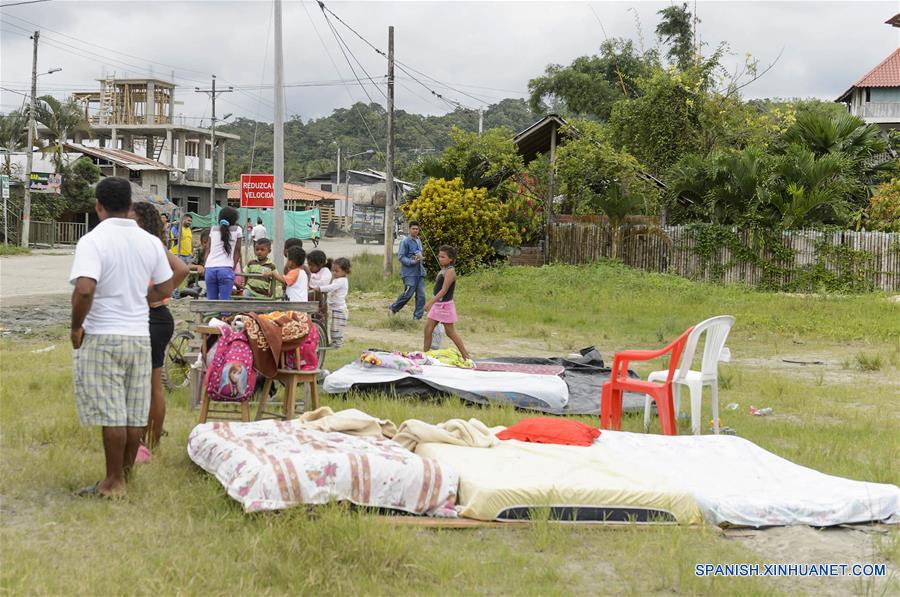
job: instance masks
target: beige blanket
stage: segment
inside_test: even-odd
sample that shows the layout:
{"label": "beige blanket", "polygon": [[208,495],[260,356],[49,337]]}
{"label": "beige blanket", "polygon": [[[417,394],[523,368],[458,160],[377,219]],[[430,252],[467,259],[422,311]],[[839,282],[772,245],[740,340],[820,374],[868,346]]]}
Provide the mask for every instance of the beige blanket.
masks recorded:
{"label": "beige blanket", "polygon": [[394,441],[413,452],[420,443],[440,443],[466,447],[487,448],[497,445],[498,441],[494,435],[504,427],[488,428],[485,424],[474,418],[468,420],[452,419],[435,425],[414,419],[405,420],[398,428],[391,420],[379,419],[357,409],[350,409],[334,412],[330,407],[322,407],[317,410],[305,413],[296,420],[304,427],[327,432],[339,432],[357,436],[385,437]]}
{"label": "beige blanket", "polygon": [[398,431],[395,424],[389,420],[379,419],[357,409],[348,409],[336,412],[329,407],[321,407],[313,411],[307,412],[298,417],[297,421],[304,427],[326,432],[338,432],[356,436],[363,436],[393,438]]}
{"label": "beige blanket", "polygon": [[422,443],[436,443],[477,448],[491,448],[499,443],[494,433],[501,431],[504,427],[489,428],[479,420],[472,418],[467,421],[460,419],[453,419],[434,425],[415,419],[409,419],[402,423],[393,440],[411,451],[415,451],[417,446]]}

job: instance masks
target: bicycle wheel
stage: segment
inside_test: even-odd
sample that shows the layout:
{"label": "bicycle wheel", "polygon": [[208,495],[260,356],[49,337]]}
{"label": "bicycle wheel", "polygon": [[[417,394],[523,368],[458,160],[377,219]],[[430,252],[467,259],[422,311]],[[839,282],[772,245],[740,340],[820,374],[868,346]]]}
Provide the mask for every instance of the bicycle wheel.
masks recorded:
{"label": "bicycle wheel", "polygon": [[166,348],[165,359],[163,370],[163,382],[166,389],[171,392],[186,386],[189,382],[189,376],[191,363],[187,355],[190,349],[190,345],[194,338],[194,334],[190,330],[182,329],[175,333]]}
{"label": "bicycle wheel", "polygon": [[317,350],[318,367],[320,370],[324,368],[324,361],[327,354],[326,348],[328,344],[328,340],[324,326],[318,322],[314,322],[318,330],[319,336]]}

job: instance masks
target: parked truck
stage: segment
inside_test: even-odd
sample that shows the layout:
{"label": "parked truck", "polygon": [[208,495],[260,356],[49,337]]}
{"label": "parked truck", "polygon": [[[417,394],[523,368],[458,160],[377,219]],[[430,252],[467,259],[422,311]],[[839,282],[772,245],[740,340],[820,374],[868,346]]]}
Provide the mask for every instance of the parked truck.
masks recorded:
{"label": "parked truck", "polygon": [[372,205],[354,205],[351,227],[351,232],[357,244],[362,244],[371,240],[377,241],[380,245],[384,243],[384,230],[385,208]]}

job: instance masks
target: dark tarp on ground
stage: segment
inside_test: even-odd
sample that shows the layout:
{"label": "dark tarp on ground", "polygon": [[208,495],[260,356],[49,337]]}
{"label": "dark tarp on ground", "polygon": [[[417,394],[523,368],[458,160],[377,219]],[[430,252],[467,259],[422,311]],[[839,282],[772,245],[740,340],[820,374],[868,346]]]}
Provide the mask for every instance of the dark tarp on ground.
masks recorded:
{"label": "dark tarp on ground", "polygon": [[[577,358],[555,357],[497,357],[479,360],[490,362],[545,365],[561,365],[566,369],[562,376],[568,387],[569,401],[565,408],[561,409],[552,408],[526,395],[519,398],[509,397],[517,408],[559,415],[600,415],[601,385],[610,378],[611,368],[606,368],[598,350],[592,346],[580,351],[581,357]],[[478,404],[490,404],[489,400],[483,396],[459,390],[448,390],[433,386],[414,376],[386,384],[354,384],[353,391],[378,391],[415,396],[423,398],[451,393],[467,401]],[[623,400],[623,412],[643,412],[644,396],[640,394],[626,393]],[[629,370],[629,377],[639,378],[635,372]]]}
{"label": "dark tarp on ground", "polygon": [[[570,400],[564,409],[529,408],[554,414],[571,415],[600,415],[600,397],[602,384],[610,378],[611,369],[606,367],[598,350],[594,346],[580,350],[581,358],[557,357],[500,357],[484,359],[489,362],[494,362],[541,365],[559,365],[565,367],[565,372],[562,376],[568,387]],[[643,412],[644,395],[628,392],[623,399],[623,412]],[[628,370],[629,377],[639,378],[635,372]]]}

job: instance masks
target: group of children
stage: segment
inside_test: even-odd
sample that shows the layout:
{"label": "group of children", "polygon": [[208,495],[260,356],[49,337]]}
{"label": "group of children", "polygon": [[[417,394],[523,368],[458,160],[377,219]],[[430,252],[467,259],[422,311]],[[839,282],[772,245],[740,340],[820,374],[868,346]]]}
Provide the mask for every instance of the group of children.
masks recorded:
{"label": "group of children", "polygon": [[306,255],[301,238],[287,238],[284,246],[285,268],[280,272],[271,259],[272,243],[270,239],[262,237],[253,240],[254,259],[241,268],[241,245],[243,234],[238,222],[238,210],[225,206],[220,212],[218,225],[203,233],[201,239],[203,250],[202,264],[197,269],[203,273],[207,289],[207,298],[211,300],[227,300],[235,293],[250,298],[274,300],[284,297],[289,301],[307,302],[310,290],[328,293],[327,301],[331,323],[330,330],[331,346],[338,348],[342,345],[348,317],[346,299],[349,289],[347,277],[352,269],[347,258],[328,259],[323,251],[315,250]]}
{"label": "group of children", "polygon": [[302,240],[295,238],[286,239],[284,250],[286,264],[283,272],[279,272],[270,258],[272,247],[271,240],[264,238],[256,241],[254,248],[256,259],[250,261],[244,269],[247,275],[243,288],[243,296],[251,298],[270,299],[278,297],[281,288],[272,282],[281,282],[286,300],[304,302],[308,300],[310,290],[328,294],[327,303],[330,314],[330,325],[331,347],[342,347],[348,316],[346,299],[349,289],[348,279],[351,269],[351,262],[345,258],[329,259],[323,251],[316,249],[307,254],[302,246]]}
{"label": "group of children", "polygon": [[[284,247],[285,268],[280,272],[271,260],[272,242],[268,238],[255,239],[253,248],[255,256],[241,271],[240,264],[241,231],[236,208],[226,207],[219,212],[219,226],[201,234],[204,258],[205,276],[208,299],[228,299],[234,291],[251,298],[276,299],[283,295],[289,301],[308,301],[310,290],[326,293],[330,319],[331,347],[342,347],[348,317],[347,298],[349,289],[348,278],[351,271],[351,262],[346,258],[329,259],[323,251],[316,249],[307,254],[302,245],[302,240],[295,238],[286,239]],[[438,324],[443,324],[446,335],[453,341],[465,359],[469,359],[469,353],[455,329],[457,316],[453,299],[456,281],[454,265],[458,251],[452,246],[442,245],[436,256],[441,268],[435,283],[433,298],[426,303],[427,320],[424,332],[424,350],[430,350],[434,331]]]}

